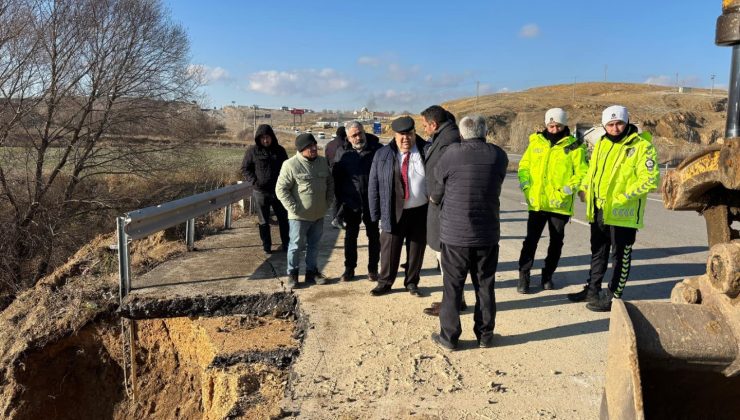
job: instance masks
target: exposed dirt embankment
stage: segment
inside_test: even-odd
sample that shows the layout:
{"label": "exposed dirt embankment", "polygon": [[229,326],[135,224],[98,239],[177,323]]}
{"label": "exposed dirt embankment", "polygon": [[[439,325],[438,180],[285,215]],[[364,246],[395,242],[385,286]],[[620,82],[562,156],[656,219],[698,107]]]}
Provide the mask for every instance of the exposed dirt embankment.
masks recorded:
{"label": "exposed dirt embankment", "polygon": [[715,92],[712,96],[708,90],[697,89],[687,93],[678,93],[675,88],[638,84],[608,83],[583,83],[572,85],[559,85],[535,88],[520,92],[496,94],[480,97],[476,104],[476,98],[467,98],[451,101],[443,104],[459,117],[475,113],[483,114],[488,120],[489,133],[495,141],[513,152],[521,152],[527,147],[529,133],[543,128],[545,110],[554,107],[561,107],[569,113],[569,125],[573,131],[577,124],[600,124],[601,113],[608,105],[621,104],[629,109],[631,120],[653,134],[662,161],[685,155],[700,146],[714,143],[723,137],[726,114],[727,100],[725,92]]}
{"label": "exposed dirt embankment", "polygon": [[[113,242],[113,234],[99,237],[81,250],[64,266],[16,299],[0,316],[0,417],[12,419],[50,418],[61,419],[97,418],[104,419],[173,419],[271,418],[281,415],[280,401],[284,398],[290,365],[297,356],[304,331],[297,322],[296,297],[284,293],[277,296],[263,294],[236,302],[229,296],[222,301],[212,296],[179,302],[178,311],[162,311],[170,306],[159,302],[139,302],[136,308],[142,313],[168,317],[133,321],[119,317],[115,256],[106,246]],[[136,274],[182,252],[183,244],[166,240],[164,233],[133,243],[133,268]],[[132,323],[134,340],[129,340]],[[130,356],[133,347],[133,364]]]}

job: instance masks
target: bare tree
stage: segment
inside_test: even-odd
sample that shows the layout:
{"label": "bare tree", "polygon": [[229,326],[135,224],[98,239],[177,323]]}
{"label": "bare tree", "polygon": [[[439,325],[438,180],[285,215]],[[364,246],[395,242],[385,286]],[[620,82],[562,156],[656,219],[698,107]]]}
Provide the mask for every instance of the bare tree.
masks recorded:
{"label": "bare tree", "polygon": [[163,128],[199,109],[191,102],[197,85],[197,76],[188,70],[189,41],[184,29],[170,21],[159,0],[0,0],[0,166],[0,234],[5,238],[0,244],[0,289],[14,292],[34,284],[47,270],[60,232],[77,217],[109,207],[111,203],[101,200],[87,182],[100,174],[133,173],[150,174],[163,159],[150,159],[154,152],[160,153],[175,145],[135,144],[123,140],[141,127]]}

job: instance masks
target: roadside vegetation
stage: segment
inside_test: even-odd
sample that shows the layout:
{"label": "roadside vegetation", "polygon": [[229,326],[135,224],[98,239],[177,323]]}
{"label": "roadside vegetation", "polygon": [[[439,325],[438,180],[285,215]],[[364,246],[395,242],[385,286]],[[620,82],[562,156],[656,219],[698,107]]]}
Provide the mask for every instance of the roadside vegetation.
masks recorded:
{"label": "roadside vegetation", "polygon": [[[204,164],[188,141],[212,130],[210,123],[197,104],[198,74],[189,67],[189,41],[183,28],[171,22],[160,1],[141,0],[79,1],[7,0],[0,2],[0,238],[0,303],[2,308],[21,291],[33,285],[97,232],[111,229],[111,215],[121,211],[173,198],[200,188],[209,188],[224,180],[206,168],[192,169],[190,162]],[[141,141],[142,135],[159,141]]]}

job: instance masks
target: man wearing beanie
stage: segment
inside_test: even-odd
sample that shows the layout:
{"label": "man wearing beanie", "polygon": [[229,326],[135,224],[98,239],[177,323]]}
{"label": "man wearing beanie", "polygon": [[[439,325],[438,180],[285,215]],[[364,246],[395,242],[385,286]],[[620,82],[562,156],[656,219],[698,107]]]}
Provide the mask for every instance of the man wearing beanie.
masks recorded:
{"label": "man wearing beanie", "polygon": [[317,263],[318,246],[323,230],[323,218],[333,198],[333,181],[326,158],[318,155],[317,142],[311,133],[305,133],[297,136],[295,143],[297,153],[283,164],[276,184],[276,195],[288,211],[290,238],[287,255],[288,288],[297,287],[298,281],[300,256],[305,247],[306,283],[325,284],[326,278],[319,272]]}
{"label": "man wearing beanie", "polygon": [[[626,107],[615,105],[604,109],[601,122],[607,133],[597,141],[592,153],[588,171],[582,183],[580,196],[586,201],[586,211],[591,229],[591,262],[590,277],[587,284],[581,292],[568,294],[568,298],[573,302],[588,301],[586,307],[593,311],[610,311],[612,299],[621,297],[629,275],[631,264],[631,252],[638,230],[644,226],[644,216],[648,193],[656,189],[659,183],[659,173],[656,150],[652,143],[652,136],[648,132],[638,133],[637,127],[629,122],[629,115]],[[612,277],[606,290],[601,292],[601,286],[607,267],[611,246],[615,251]]]}
{"label": "man wearing beanie", "polygon": [[427,192],[425,178],[424,157],[429,144],[416,134],[414,120],[410,117],[405,116],[395,119],[390,126],[395,132],[393,141],[377,151],[373,160],[370,173],[368,191],[369,208],[372,222],[380,222],[381,264],[377,287],[371,290],[372,296],[381,296],[390,292],[398,271],[401,253],[405,244],[407,259],[407,266],[403,285],[412,296],[420,296],[418,286],[426,243]]}
{"label": "man wearing beanie", "polygon": [[517,292],[525,294],[529,292],[530,280],[530,271],[533,265],[538,242],[546,224],[548,226],[550,238],[547,254],[541,273],[541,286],[545,291],[555,288],[552,278],[559,261],[563,245],[565,227],[573,213],[573,205],[574,197],[588,168],[586,160],[586,149],[582,142],[571,135],[567,122],[567,114],[562,108],[552,108],[545,113],[545,130],[529,135],[529,144],[520,161],[518,169],[519,184],[528,205],[527,230],[519,258],[519,277]]}
{"label": "man wearing beanie", "polygon": [[342,209],[342,216],[346,226],[344,242],[345,270],[339,281],[349,281],[354,279],[357,262],[357,240],[360,229],[360,222],[364,223],[366,235],[368,239],[368,278],[372,281],[378,281],[378,267],[380,255],[380,246],[378,222],[371,220],[368,199],[368,184],[371,166],[376,151],[382,147],[377,136],[365,133],[363,125],[357,121],[348,122],[346,127],[347,141],[336,153],[336,161],[332,169],[334,180],[337,206]]}

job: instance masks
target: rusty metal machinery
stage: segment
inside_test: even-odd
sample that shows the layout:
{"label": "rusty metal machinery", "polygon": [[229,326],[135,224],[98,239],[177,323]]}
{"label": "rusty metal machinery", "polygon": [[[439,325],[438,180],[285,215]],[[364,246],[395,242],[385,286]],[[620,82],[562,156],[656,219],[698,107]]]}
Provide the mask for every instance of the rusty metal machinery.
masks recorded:
{"label": "rusty metal machinery", "polygon": [[706,274],[686,279],[676,285],[671,294],[671,302],[626,302],[615,300],[612,307],[609,333],[606,381],[600,415],[601,419],[692,419],[697,418],[740,419],[740,238],[732,223],[740,221],[740,0],[723,0],[723,12],[717,21],[716,44],[733,48],[726,131],[723,142],[684,160],[677,169],[668,173],[663,183],[663,198],[666,208],[674,210],[696,210],[705,217],[710,248]]}

